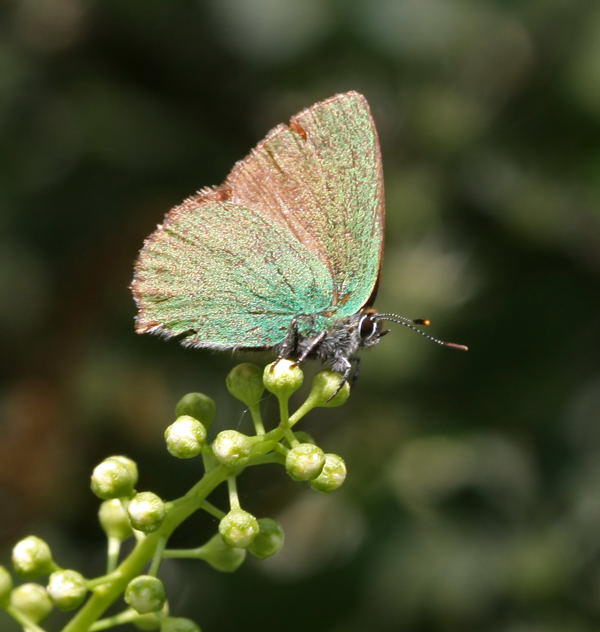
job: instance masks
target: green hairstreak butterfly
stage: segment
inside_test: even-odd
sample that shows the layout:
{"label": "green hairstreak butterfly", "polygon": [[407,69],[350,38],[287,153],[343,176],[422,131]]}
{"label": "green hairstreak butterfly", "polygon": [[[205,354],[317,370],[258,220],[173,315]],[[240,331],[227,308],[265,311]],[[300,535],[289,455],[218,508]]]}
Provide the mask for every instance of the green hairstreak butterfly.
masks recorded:
{"label": "green hairstreak butterfly", "polygon": [[441,345],[462,349],[467,347],[435,339],[413,326],[430,324],[424,319],[411,320],[398,315],[377,313],[372,307],[376,295],[383,250],[384,222],[383,174],[378,137],[366,98],[354,91],[333,96],[298,113],[286,124],[277,125],[245,158],[237,163],[221,186],[202,189],[168,212],[162,224],[147,238],[136,263],[132,290],[138,309],[136,332],[180,338],[185,346],[216,349],[275,348],[280,357],[291,357],[299,361],[314,356],[348,380],[358,350],[375,345],[387,332],[381,328],[382,321],[392,321],[412,329]]}

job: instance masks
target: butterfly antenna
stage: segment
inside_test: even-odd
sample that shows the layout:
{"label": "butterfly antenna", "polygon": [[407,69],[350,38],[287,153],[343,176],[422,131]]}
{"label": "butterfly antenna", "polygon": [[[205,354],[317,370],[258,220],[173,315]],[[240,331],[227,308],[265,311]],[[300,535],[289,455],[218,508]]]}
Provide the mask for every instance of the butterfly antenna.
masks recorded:
{"label": "butterfly antenna", "polygon": [[414,326],[416,325],[430,326],[431,322],[427,319],[412,319],[396,314],[375,314],[372,318],[377,321],[387,321],[396,323],[406,327],[416,333],[437,344],[458,350],[467,351],[468,347],[465,345],[444,341],[428,334]]}

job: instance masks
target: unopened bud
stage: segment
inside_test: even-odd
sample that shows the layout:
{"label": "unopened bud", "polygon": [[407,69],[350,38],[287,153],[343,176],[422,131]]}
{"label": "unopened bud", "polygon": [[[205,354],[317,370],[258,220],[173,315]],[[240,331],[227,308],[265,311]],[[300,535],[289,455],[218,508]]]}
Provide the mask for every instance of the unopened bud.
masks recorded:
{"label": "unopened bud", "polygon": [[286,456],[285,466],[287,472],[291,478],[297,481],[306,481],[311,480],[317,477],[321,471],[325,462],[325,456],[323,450],[314,444],[306,443],[302,443],[295,446],[289,450]]}
{"label": "unopened bud", "polygon": [[286,359],[279,359],[267,365],[264,370],[263,375],[263,382],[266,389],[278,397],[284,399],[288,399],[294,392],[300,388],[303,382],[303,373],[300,367],[295,363]]}
{"label": "unopened bud", "polygon": [[184,415],[188,415],[202,422],[206,430],[210,429],[216,415],[216,406],[214,400],[208,396],[202,393],[195,392],[184,395],[177,404],[175,410],[175,416],[179,417]]}
{"label": "unopened bud", "polygon": [[182,415],[176,419],[176,421],[167,427],[164,434],[167,448],[171,455],[177,458],[186,459],[195,457],[201,453],[207,434],[206,429],[200,421],[188,415]]}
{"label": "unopened bud", "polygon": [[232,509],[231,511],[222,518],[219,524],[219,531],[226,543],[233,547],[244,548],[248,547],[259,532],[259,525],[257,519],[251,514],[240,508]]}
{"label": "unopened bud", "polygon": [[66,611],[76,608],[84,601],[87,591],[87,586],[85,578],[78,572],[74,570],[60,570],[50,574],[47,591],[54,604],[61,610]]}
{"label": "unopened bud", "polygon": [[346,468],[344,460],[341,456],[329,453],[325,455],[325,463],[321,472],[311,483],[311,487],[316,490],[322,492],[331,492],[336,490],[344,483],[346,476]]}
{"label": "unopened bud", "polygon": [[144,614],[159,611],[164,605],[166,598],[164,586],[161,580],[153,576],[147,575],[140,575],[129,582],[126,588],[124,597],[127,604],[140,614]]}
{"label": "unopened bud", "polygon": [[234,430],[225,430],[217,434],[211,447],[216,458],[220,463],[229,467],[235,467],[244,465],[248,460],[254,442],[253,438]]}
{"label": "unopened bud", "polygon": [[166,513],[166,509],[165,504],[159,496],[152,492],[140,492],[133,497],[130,501],[127,508],[127,512],[133,528],[146,533],[150,533],[159,528],[163,521]]}
{"label": "unopened bud", "polygon": [[314,407],[336,407],[344,404],[350,396],[350,385],[342,376],[329,370],[322,370],[314,376],[310,393],[307,400],[312,401]]}
{"label": "unopened bud", "polygon": [[23,614],[35,623],[42,621],[52,610],[52,602],[45,588],[39,584],[33,583],[26,583],[15,588],[12,592],[10,598],[10,605]]}
{"label": "unopened bud", "polygon": [[104,501],[100,506],[98,514],[100,523],[107,536],[122,541],[132,536],[133,533],[129,517],[120,500],[114,499]]}
{"label": "unopened bud", "polygon": [[138,479],[137,464],[127,457],[121,456],[113,456],[106,459],[96,466],[92,474],[91,481],[91,489],[99,498],[104,499],[127,497],[131,496]]}
{"label": "unopened bud", "polygon": [[217,533],[202,547],[203,551],[202,559],[217,570],[224,572],[233,572],[243,563],[246,557],[246,550],[242,548],[233,547],[226,543],[220,533]]}
{"label": "unopened bud", "polygon": [[10,597],[10,593],[13,587],[13,581],[11,576],[7,569],[3,566],[0,566],[0,607],[5,607],[8,605]]}
{"label": "unopened bud", "polygon": [[200,627],[193,621],[187,618],[175,617],[170,617],[162,621],[161,632],[201,632]]}
{"label": "unopened bud", "polygon": [[28,536],[17,543],[14,547],[12,553],[12,560],[15,571],[20,575],[26,578],[34,578],[51,573],[56,567],[49,547],[46,542],[36,536]]}
{"label": "unopened bud", "polygon": [[233,368],[226,377],[226,385],[229,393],[249,407],[255,406],[259,403],[264,391],[264,387],[262,379],[262,369],[256,365],[251,363],[241,363]]}
{"label": "unopened bud", "polygon": [[259,558],[264,559],[275,555],[283,547],[284,541],[284,533],[280,524],[275,520],[268,518],[262,518],[258,520],[259,528],[259,532],[252,542],[248,549],[250,553]]}

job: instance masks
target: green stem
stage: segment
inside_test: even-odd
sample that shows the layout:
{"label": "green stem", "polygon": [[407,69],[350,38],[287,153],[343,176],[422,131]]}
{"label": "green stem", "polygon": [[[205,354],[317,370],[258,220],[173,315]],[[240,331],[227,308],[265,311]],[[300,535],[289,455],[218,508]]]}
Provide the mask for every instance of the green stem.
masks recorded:
{"label": "green stem", "polygon": [[158,573],[158,571],[162,557],[162,554],[165,548],[166,544],[166,538],[161,538],[158,542],[152,561],[151,565],[148,571],[148,575],[156,577]]}
{"label": "green stem", "polygon": [[280,419],[279,428],[282,430],[283,434],[288,442],[292,447],[298,442],[293,433],[290,426],[289,405],[288,407],[289,401],[287,398],[280,397],[282,398],[278,398],[279,403]]}
{"label": "green stem", "polygon": [[192,549],[165,549],[163,553],[163,558],[183,558],[202,559],[202,555],[204,551],[204,546],[203,546]]}
{"label": "green stem", "polygon": [[285,457],[282,455],[277,453],[273,453],[262,456],[258,456],[254,458],[248,463],[246,467],[249,467],[258,465],[271,464],[271,463],[276,464],[283,465],[285,461]]}
{"label": "green stem", "polygon": [[[277,453],[281,455],[285,458],[289,450],[283,445],[281,443],[277,443],[276,445],[275,443],[274,449]],[[298,443],[298,441],[295,442]]]}
{"label": "green stem", "polygon": [[42,628],[32,621],[25,615],[21,612],[11,606],[7,606],[5,609],[7,613],[11,616],[28,632],[45,632],[43,628]]}
{"label": "green stem", "polygon": [[249,407],[256,434],[258,436],[264,435],[265,431],[259,406],[255,405]]}
{"label": "green stem", "polygon": [[112,536],[108,536],[107,567],[107,573],[114,571],[117,566],[121,548],[121,540]]}
{"label": "green stem", "polygon": [[225,512],[220,509],[208,501],[206,500],[202,502],[200,507],[205,511],[214,517],[220,520],[226,515]]}
{"label": "green stem", "polygon": [[293,413],[289,419],[289,428],[293,427],[297,423],[307,414],[316,407],[316,402],[313,398],[309,396],[301,406]]}
{"label": "green stem", "polygon": [[227,480],[228,485],[229,499],[230,509],[240,509],[240,504],[237,489],[236,476],[230,476]]}
{"label": "green stem", "polygon": [[160,528],[142,540],[138,541],[135,547],[116,569],[114,579],[95,588],[93,594],[87,602],[63,629],[63,632],[87,632],[106,610],[122,593],[131,579],[140,574],[144,567],[152,558],[160,540],[168,538],[178,525],[199,509],[206,496],[227,479],[229,472],[224,466],[218,466],[205,474],[200,481],[183,496],[172,503]]}
{"label": "green stem", "polygon": [[98,586],[110,582],[118,577],[118,572],[117,574],[115,570],[109,573],[89,580],[87,580],[87,586],[89,590],[93,590]]}
{"label": "green stem", "polygon": [[141,616],[133,609],[128,609],[113,616],[102,619],[99,620],[90,626],[90,632],[95,632],[134,621]]}

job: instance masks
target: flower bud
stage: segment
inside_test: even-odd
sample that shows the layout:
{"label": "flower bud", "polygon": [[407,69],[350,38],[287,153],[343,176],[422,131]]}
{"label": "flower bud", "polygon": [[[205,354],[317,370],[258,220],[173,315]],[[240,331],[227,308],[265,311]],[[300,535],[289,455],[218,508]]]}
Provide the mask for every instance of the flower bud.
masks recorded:
{"label": "flower bud", "polygon": [[217,434],[213,442],[212,447],[213,452],[217,460],[222,464],[228,467],[235,467],[244,465],[248,460],[254,442],[253,438],[234,430],[224,430]]}
{"label": "flower bud", "polygon": [[48,616],[52,609],[52,602],[44,587],[35,583],[26,583],[15,588],[12,592],[10,598],[10,605],[17,610],[26,616],[36,624]]}
{"label": "flower bud", "polygon": [[175,410],[175,417],[186,415],[190,416],[202,422],[206,430],[210,429],[216,415],[216,406],[213,399],[202,393],[188,393],[181,398],[177,404]]}
{"label": "flower bud", "polygon": [[165,504],[159,496],[152,492],[140,492],[133,497],[130,501],[127,508],[127,512],[133,528],[146,533],[150,533],[159,528],[163,521],[166,513],[166,509]]}
{"label": "flower bud", "polygon": [[187,618],[175,617],[170,617],[163,620],[161,627],[161,632],[201,632],[200,627],[193,621]]}
{"label": "flower bud", "polygon": [[350,396],[350,386],[348,382],[343,380],[342,376],[329,370],[321,370],[314,376],[310,393],[307,399],[312,400],[314,407],[336,407],[344,404]]}
{"label": "flower bud", "polygon": [[321,472],[311,483],[311,487],[317,491],[324,492],[331,492],[336,490],[344,483],[346,476],[346,466],[343,458],[335,454],[325,454],[325,463]]}
{"label": "flower bud", "polygon": [[248,407],[256,406],[260,402],[264,389],[262,378],[262,369],[253,363],[241,363],[233,368],[226,377],[226,387],[231,395],[244,403]]}
{"label": "flower bud", "polygon": [[159,611],[163,606],[166,600],[166,596],[164,586],[161,580],[153,576],[147,575],[140,575],[129,582],[126,588],[124,597],[127,604],[140,614],[144,614]]}
{"label": "flower bud", "polygon": [[221,520],[219,524],[219,531],[222,536],[225,543],[233,547],[244,548],[248,547],[259,532],[259,525],[257,519],[251,514],[240,508],[236,508],[229,511]]}
{"label": "flower bud", "polygon": [[183,459],[192,458],[200,454],[207,435],[206,429],[200,421],[189,415],[182,415],[176,419],[176,421],[166,428],[164,435],[166,443],[167,449],[174,457]]}
{"label": "flower bud", "polygon": [[226,543],[220,533],[217,533],[202,547],[203,551],[202,559],[217,570],[224,572],[233,572],[243,563],[246,557],[246,550],[242,548],[233,547]]}
{"label": "flower bud", "polygon": [[98,514],[99,520],[102,527],[107,536],[122,541],[132,536],[133,533],[129,517],[120,500],[114,499],[104,501],[100,506]]}
{"label": "flower bud", "polygon": [[74,570],[60,570],[50,574],[47,591],[54,604],[61,610],[66,611],[76,608],[84,601],[87,591],[87,586],[85,578],[78,572]]}
{"label": "flower bud", "polygon": [[13,585],[13,581],[11,576],[7,569],[3,566],[0,566],[0,607],[5,607],[9,603],[10,595]]}
{"label": "flower bud", "polygon": [[14,547],[12,553],[12,560],[15,571],[20,575],[27,578],[32,578],[51,573],[56,567],[49,547],[46,542],[36,536],[28,536],[17,543]]}
{"label": "flower bud", "polygon": [[124,456],[113,456],[106,459],[96,466],[91,477],[91,488],[94,494],[104,500],[113,498],[128,497],[132,495],[138,478],[137,466],[134,461]]}
{"label": "flower bud", "polygon": [[266,389],[278,397],[284,399],[288,399],[294,392],[300,388],[303,382],[303,373],[300,367],[293,362],[287,359],[279,359],[267,365],[264,370],[263,375],[263,382]]}
{"label": "flower bud", "polygon": [[325,456],[323,450],[317,446],[309,443],[301,443],[290,449],[286,456],[285,466],[288,474],[291,478],[297,481],[306,481],[311,480],[317,477],[321,471],[325,462]]}
{"label": "flower bud", "polygon": [[169,606],[168,601],[166,601],[160,611],[148,613],[143,615],[139,615],[131,622],[140,630],[146,631],[158,630],[161,626],[162,620],[169,615]]}
{"label": "flower bud", "polygon": [[280,524],[275,520],[268,518],[262,518],[258,520],[259,528],[259,532],[252,542],[248,549],[250,553],[259,558],[264,559],[275,555],[283,547],[284,541],[284,533]]}

